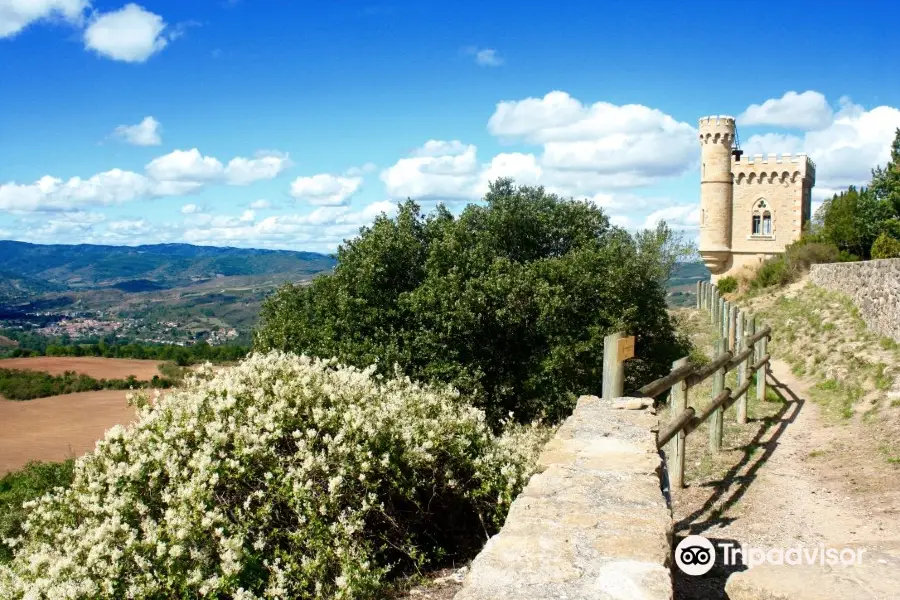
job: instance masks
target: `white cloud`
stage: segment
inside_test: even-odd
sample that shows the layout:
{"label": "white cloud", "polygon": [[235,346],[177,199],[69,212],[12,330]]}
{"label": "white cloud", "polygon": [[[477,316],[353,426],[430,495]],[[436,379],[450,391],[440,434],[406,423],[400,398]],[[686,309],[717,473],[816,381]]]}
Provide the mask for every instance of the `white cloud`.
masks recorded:
{"label": "white cloud", "polygon": [[314,205],[321,205],[334,206],[346,204],[349,199],[358,191],[363,182],[362,177],[345,177],[328,174],[319,174],[309,177],[298,177],[292,182],[290,194],[296,199],[304,200]]}
{"label": "white cloud", "polygon": [[23,185],[12,183],[0,185],[0,209],[12,211],[32,211],[51,210],[70,211],[92,206],[102,206],[123,203],[148,194],[151,188],[150,184],[146,178],[139,174],[118,169],[114,169],[93,176],[88,179],[73,177],[66,181],[49,176],[44,176],[33,184]]}
{"label": "white cloud", "polygon": [[252,210],[245,210],[242,214],[239,220],[244,223],[252,223],[255,219],[255,212]]}
{"label": "white cloud", "polygon": [[543,171],[536,158],[533,154],[513,153],[502,153],[493,157],[491,161],[480,173],[481,184],[478,191],[480,196],[488,190],[488,183],[502,177],[509,177],[514,179],[517,185],[537,185],[541,182]]}
{"label": "white cloud", "polygon": [[139,146],[149,146],[160,145],[162,142],[160,134],[160,122],[151,116],[147,116],[139,123],[135,125],[121,125],[116,128],[114,134],[128,143]]}
{"label": "white cloud", "polygon": [[290,166],[291,162],[288,155],[279,153],[263,153],[252,159],[238,157],[230,160],[225,170],[225,177],[230,185],[247,185],[260,180],[272,179],[277,176]]}
{"label": "white cloud", "polygon": [[196,147],[188,151],[177,150],[165,155],[156,158],[146,165],[145,169],[149,176],[159,181],[189,181],[194,182],[211,181],[222,177],[225,170],[222,164],[218,159],[202,155]]}
{"label": "white cloud", "polygon": [[767,100],[763,103],[750,105],[737,119],[739,125],[763,125],[810,130],[822,129],[832,123],[833,112],[824,95],[815,91],[807,91],[800,93],[789,91],[780,98]]}
{"label": "white cloud", "polygon": [[143,219],[125,219],[111,222],[106,225],[106,229],[114,234],[122,236],[126,236],[143,235],[151,232],[155,228],[152,224]]}
{"label": "white cloud", "polygon": [[600,188],[619,187],[634,187],[652,184],[664,178],[678,176],[696,165],[699,153],[696,140],[696,129],[687,123],[677,121],[663,112],[641,105],[614,105],[603,101],[586,106],[563,91],[553,91],[540,98],[529,98],[519,101],[499,102],[488,123],[488,131],[506,141],[518,140],[544,146],[539,160],[546,184],[569,190],[575,194],[594,193]]}
{"label": "white cloud", "polygon": [[106,13],[98,13],[91,20],[84,33],[84,45],[102,56],[115,60],[134,63],[143,62],[164,48],[172,37],[165,34],[167,25],[161,16],[155,14],[134,3],[130,3],[118,10]]}
{"label": "white cloud", "polygon": [[81,23],[84,11],[90,6],[89,0],[0,0],[0,39],[14,36],[36,21],[52,19],[57,18],[76,25]]}
{"label": "white cloud", "polygon": [[272,203],[268,200],[264,199],[259,199],[254,201],[250,204],[250,208],[256,210],[263,210],[272,208]]}
{"label": "white cloud", "polygon": [[350,177],[357,177],[369,174],[374,172],[377,170],[377,166],[371,162],[365,162],[362,166],[349,168],[344,174]]}
{"label": "white cloud", "polygon": [[500,57],[496,49],[488,48],[479,48],[475,46],[469,46],[464,49],[465,53],[473,56],[477,65],[489,67],[495,67],[503,65],[505,61],[502,57]]}
{"label": "white cloud", "polygon": [[233,158],[227,168],[216,158],[202,155],[197,148],[185,151],[177,150],[154,159],[145,166],[145,175],[116,168],[85,179],[73,177],[66,181],[47,175],[32,184],[19,184],[15,182],[0,184],[0,210],[23,212],[42,211],[73,211],[89,206],[113,205],[141,198],[181,196],[196,192],[205,186],[214,183],[225,183],[231,185],[245,185],[253,181],[274,177],[289,163],[287,156],[268,155],[254,159]]}
{"label": "white cloud", "polygon": [[430,140],[421,147],[382,172],[381,177],[391,197],[409,196],[421,200],[457,200],[478,198],[485,192],[487,182],[502,176],[513,177],[518,183],[544,186],[549,190],[565,196],[589,196],[609,190],[647,186],[668,178],[682,175],[697,164],[699,155],[695,128],[660,111],[641,105],[617,105],[601,102],[586,106],[563,91],[556,91],[539,98],[500,102],[488,123],[489,132],[505,141],[542,145],[541,153],[514,152],[498,154],[486,164],[478,164],[476,147],[457,141]]}
{"label": "white cloud", "polygon": [[744,146],[748,154],[763,153],[788,153],[805,152],[816,164],[817,183],[813,193],[816,198],[824,198],[851,185],[866,185],[871,177],[871,169],[877,165],[883,165],[890,159],[890,147],[896,130],[900,125],[900,110],[887,106],[880,106],[867,110],[843,97],[841,106],[830,125],[820,130],[807,132],[801,137],[790,135],[769,134],[751,137]]}
{"label": "white cloud", "polygon": [[393,198],[410,197],[421,200],[432,200],[436,199],[453,200],[467,199],[477,197],[477,190],[480,168],[476,158],[477,148],[473,145],[464,145],[459,140],[448,141],[430,140],[406,158],[401,159],[394,165],[382,171],[380,177],[386,187],[388,195]]}
{"label": "white cloud", "polygon": [[188,223],[180,238],[185,241],[198,244],[220,245],[225,244],[247,247],[301,248],[323,251],[331,251],[344,240],[356,235],[360,227],[368,225],[382,212],[394,216],[397,206],[388,200],[369,204],[355,211],[346,206],[321,206],[306,215],[295,214],[272,216],[259,220],[248,219],[246,213],[240,217],[202,215]]}
{"label": "white cloud", "polygon": [[646,217],[643,224],[644,229],[654,229],[660,221],[665,221],[670,228],[684,230],[692,230],[699,229],[699,223],[700,211],[699,204],[692,204],[688,205],[675,205],[656,210]]}
{"label": "white cloud", "polygon": [[185,215],[196,214],[203,212],[203,208],[198,205],[193,203],[183,205],[180,212]]}

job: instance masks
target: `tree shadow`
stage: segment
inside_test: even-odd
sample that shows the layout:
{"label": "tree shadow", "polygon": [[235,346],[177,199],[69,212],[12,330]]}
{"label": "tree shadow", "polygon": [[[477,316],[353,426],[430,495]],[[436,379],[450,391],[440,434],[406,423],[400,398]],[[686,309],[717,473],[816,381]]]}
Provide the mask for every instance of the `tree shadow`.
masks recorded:
{"label": "tree shadow", "polygon": [[[757,477],[760,468],[771,458],[779,444],[779,440],[789,425],[795,421],[806,401],[768,371],[767,376],[769,385],[784,403],[776,415],[751,421],[761,424],[751,441],[737,449],[744,450],[743,456],[719,481],[703,484],[711,489],[712,493],[702,506],[675,524],[675,542],[687,535],[701,535],[712,528],[726,526],[736,519],[722,516],[744,496]],[[693,577],[683,574],[674,566],[674,576],[676,591],[683,590],[674,597],[702,600],[726,598],[725,585],[727,578],[735,571],[744,567],[722,567],[718,564],[714,569],[702,577]],[[760,448],[764,449],[761,455],[757,452]]]}

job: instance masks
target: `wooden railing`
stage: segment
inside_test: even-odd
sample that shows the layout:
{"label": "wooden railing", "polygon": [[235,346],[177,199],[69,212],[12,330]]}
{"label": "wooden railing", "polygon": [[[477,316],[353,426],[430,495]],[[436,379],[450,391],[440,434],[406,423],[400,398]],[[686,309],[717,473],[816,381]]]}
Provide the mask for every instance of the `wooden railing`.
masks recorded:
{"label": "wooden railing", "polygon": [[[671,488],[684,487],[685,439],[703,423],[709,421],[709,447],[711,452],[721,451],[724,432],[724,411],[736,403],[736,419],[739,424],[747,423],[748,394],[756,373],[756,394],[759,401],[764,400],[766,392],[766,374],[770,357],[767,352],[767,342],[771,335],[771,328],[767,326],[757,331],[757,319],[721,297],[716,287],[707,282],[697,282],[697,307],[706,311],[719,334],[714,346],[714,358],[706,365],[694,365],[687,357],[674,361],[672,372],[638,389],[637,395],[653,399],[671,389],[669,397],[671,420],[659,429],[656,446],[661,449],[669,443],[667,453]],[[622,365],[608,358],[616,354],[611,348],[622,338],[621,333],[607,336],[608,351],[604,363],[604,383],[609,376],[610,386],[604,385],[604,397],[621,396]],[[710,403],[700,410],[688,406],[689,390],[711,377],[713,378]],[[733,390],[725,386],[726,374],[737,368],[737,387]]]}

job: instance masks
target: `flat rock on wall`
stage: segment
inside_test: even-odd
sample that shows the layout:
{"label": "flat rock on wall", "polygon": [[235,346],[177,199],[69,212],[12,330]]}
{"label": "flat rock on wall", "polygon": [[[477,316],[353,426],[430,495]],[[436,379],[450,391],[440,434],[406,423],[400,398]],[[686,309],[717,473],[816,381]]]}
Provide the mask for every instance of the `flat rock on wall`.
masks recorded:
{"label": "flat rock on wall", "polygon": [[463,587],[454,600],[513,600],[564,599],[668,600],[673,597],[670,564],[672,525],[671,513],[662,491],[663,460],[655,447],[657,416],[636,402],[637,410],[618,409],[594,396],[582,396],[572,416],[562,425],[539,459],[538,471],[512,505],[504,526],[487,544],[473,562]]}
{"label": "flat rock on wall", "polygon": [[900,259],[886,259],[860,262],[813,265],[810,270],[810,280],[817,286],[843,293],[851,298],[859,310],[861,316],[871,330],[900,342]]}

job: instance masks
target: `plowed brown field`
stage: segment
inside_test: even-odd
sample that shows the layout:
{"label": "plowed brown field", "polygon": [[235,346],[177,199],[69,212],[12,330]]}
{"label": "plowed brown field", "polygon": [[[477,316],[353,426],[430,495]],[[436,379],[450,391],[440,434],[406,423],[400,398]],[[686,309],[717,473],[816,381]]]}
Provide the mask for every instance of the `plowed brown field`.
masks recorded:
{"label": "plowed brown field", "polygon": [[125,397],[127,392],[118,390],[103,390],[48,397],[26,401],[10,401],[0,398],[0,476],[8,472],[20,469],[30,460],[57,461],[79,456],[93,449],[96,441],[102,438],[107,429],[118,424],[126,425],[136,418],[136,410],[127,403]]}
{"label": "plowed brown field", "polygon": [[60,375],[67,371],[73,371],[99,379],[125,379],[130,375],[134,375],[140,381],[150,380],[155,375],[160,375],[158,368],[160,361],[93,357],[28,357],[25,358],[0,359],[0,368],[44,371],[54,375]]}

